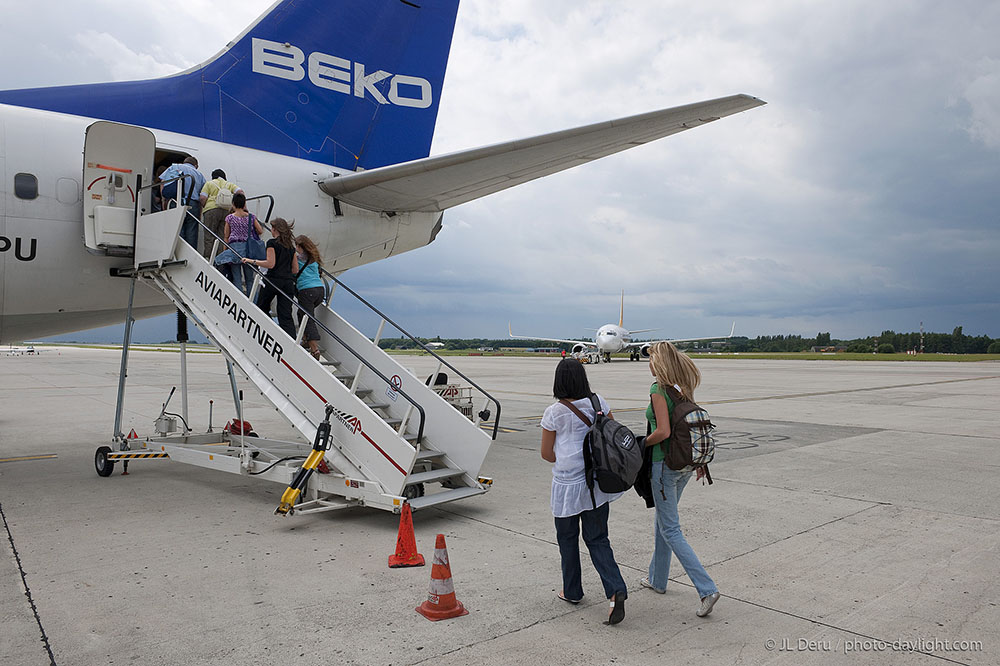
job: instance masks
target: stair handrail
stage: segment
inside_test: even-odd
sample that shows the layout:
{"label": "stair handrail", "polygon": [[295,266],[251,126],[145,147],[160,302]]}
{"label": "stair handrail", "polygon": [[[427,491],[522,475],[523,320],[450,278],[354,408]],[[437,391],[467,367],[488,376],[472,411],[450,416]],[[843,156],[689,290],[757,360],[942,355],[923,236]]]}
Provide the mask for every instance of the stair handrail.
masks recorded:
{"label": "stair handrail", "polygon": [[[369,362],[323,323],[312,317],[313,321],[329,335],[357,358],[362,363],[388,384],[391,385],[391,380]],[[400,389],[393,389],[405,398],[419,413],[418,431],[415,443],[421,445],[426,416],[423,407],[404,391]],[[261,280],[266,282],[280,294],[289,299],[293,306],[297,308],[304,316],[311,316],[294,299],[279,288],[262,273],[256,266],[249,264],[253,271],[257,273]],[[222,243],[227,249],[232,250],[234,254],[242,259],[243,257],[216,234],[188,211],[187,214],[197,221],[198,225]],[[181,242],[185,242],[182,238]]]}
{"label": "stair handrail", "polygon": [[404,329],[340,280],[333,274],[321,266],[318,266],[321,272],[347,291],[362,303],[431,355],[458,375],[475,388],[496,406],[496,416],[493,429],[492,440],[496,440],[498,432],[501,409],[499,401],[464,374]]}
{"label": "stair handrail", "polygon": [[264,194],[251,197],[247,197],[246,199],[248,206],[251,201],[254,201],[268,198],[269,202],[265,218],[261,223],[264,227],[269,229],[270,227],[269,223],[270,217],[274,207],[274,197],[269,194]]}

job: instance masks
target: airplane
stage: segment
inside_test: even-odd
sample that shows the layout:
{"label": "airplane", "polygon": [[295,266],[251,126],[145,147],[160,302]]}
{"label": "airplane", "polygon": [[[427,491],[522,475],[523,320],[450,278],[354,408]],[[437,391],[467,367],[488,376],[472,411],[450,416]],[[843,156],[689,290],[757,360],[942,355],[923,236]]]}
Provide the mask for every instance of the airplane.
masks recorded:
{"label": "airplane", "polygon": [[40,353],[35,349],[33,345],[21,346],[9,345],[5,352],[7,356],[36,355]]}
{"label": "airplane", "polygon": [[[591,362],[611,362],[611,354],[629,351],[629,361],[635,361],[649,357],[649,347],[660,340],[633,341],[632,334],[650,332],[657,329],[641,329],[633,331],[624,328],[624,290],[621,297],[620,319],[618,324],[609,323],[598,328],[592,342],[549,338],[534,336],[522,336],[513,334],[510,323],[508,325],[510,337],[516,339],[536,340],[572,344],[571,353],[578,358],[584,358]],[[733,337],[735,330],[735,321],[730,333],[722,336],[687,338],[673,338],[664,340],[672,343],[702,341],[725,339]]]}
{"label": "airplane", "polygon": [[[428,245],[441,231],[443,212],[462,203],[765,104],[755,97],[740,94],[443,155],[429,156],[458,8],[458,0],[343,0],[280,0],[206,62],[174,75],[154,79],[0,91],[0,231],[0,344],[122,323],[127,311],[130,282],[112,275],[133,263],[126,243],[115,242],[132,234],[132,219],[113,209],[116,202],[151,211],[149,184],[156,166],[195,157],[203,174],[220,167],[247,193],[272,196],[277,214],[296,221],[296,232],[312,237],[333,274]],[[136,320],[174,312],[174,306],[159,290],[137,289],[132,313]]]}

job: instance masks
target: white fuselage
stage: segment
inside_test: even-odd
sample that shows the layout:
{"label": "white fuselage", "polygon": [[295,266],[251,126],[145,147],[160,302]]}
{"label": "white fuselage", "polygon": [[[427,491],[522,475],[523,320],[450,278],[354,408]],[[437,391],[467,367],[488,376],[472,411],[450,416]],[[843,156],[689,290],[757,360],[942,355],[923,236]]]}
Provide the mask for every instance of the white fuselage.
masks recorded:
{"label": "white fuselage", "polygon": [[[130,265],[132,259],[95,254],[85,247],[83,225],[83,152],[85,132],[92,119],[0,104],[0,344],[123,322],[130,281],[110,276],[111,269]],[[341,204],[339,216],[333,199],[320,191],[316,183],[341,171],[318,163],[154,129],[157,149],[195,156],[204,175],[219,167],[251,197],[269,193],[276,200],[272,215],[295,221],[295,234],[306,234],[317,243],[329,270],[336,273],[429,244],[440,227],[441,213],[401,213],[391,216]],[[136,292],[135,315],[138,319],[165,313],[174,309],[159,292],[144,288]],[[37,178],[38,197],[30,199],[16,197],[14,183],[16,174],[31,174]]]}
{"label": "white fuselage", "polygon": [[620,326],[612,324],[607,324],[599,328],[595,336],[594,341],[598,349],[602,353],[617,353],[623,351],[632,341],[629,331]]}

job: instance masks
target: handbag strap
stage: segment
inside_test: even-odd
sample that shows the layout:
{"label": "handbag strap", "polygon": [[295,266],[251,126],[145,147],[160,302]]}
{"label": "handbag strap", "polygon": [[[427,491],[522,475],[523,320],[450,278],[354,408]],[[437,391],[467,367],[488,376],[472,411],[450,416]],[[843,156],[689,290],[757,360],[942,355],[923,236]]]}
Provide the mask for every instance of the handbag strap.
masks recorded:
{"label": "handbag strap", "polygon": [[[594,488],[595,482],[593,474],[593,468],[592,455],[585,436],[582,446],[585,465],[585,472],[586,480],[594,509],[597,508]],[[589,428],[592,426],[591,420],[587,417],[571,402],[565,399],[558,401],[569,409]],[[591,394],[591,399],[593,402],[593,394]]]}
{"label": "handbag strap", "polygon": [[588,428],[592,426],[591,420],[585,415],[574,405],[569,401],[561,398],[559,402],[568,408],[582,420]]}

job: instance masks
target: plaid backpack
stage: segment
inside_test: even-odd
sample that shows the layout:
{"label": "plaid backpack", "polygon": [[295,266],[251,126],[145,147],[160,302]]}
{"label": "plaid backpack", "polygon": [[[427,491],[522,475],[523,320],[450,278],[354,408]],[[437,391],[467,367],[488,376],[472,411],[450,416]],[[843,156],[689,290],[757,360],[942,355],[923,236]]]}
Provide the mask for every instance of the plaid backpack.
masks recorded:
{"label": "plaid backpack", "polygon": [[713,460],[715,451],[715,439],[712,432],[715,428],[707,411],[683,396],[672,386],[667,386],[665,390],[675,404],[671,418],[671,432],[669,438],[660,444],[664,448],[665,462],[669,468],[676,471],[704,468],[708,483],[713,484],[707,465]]}

